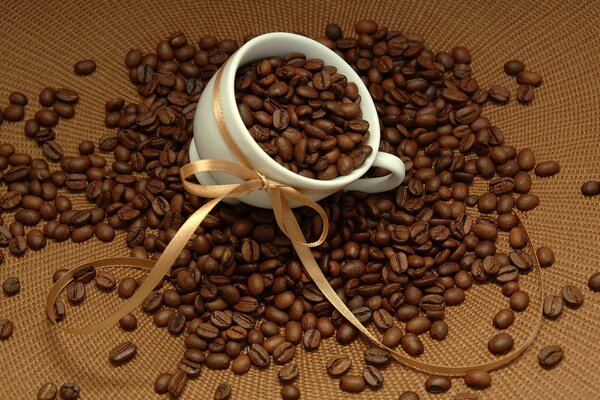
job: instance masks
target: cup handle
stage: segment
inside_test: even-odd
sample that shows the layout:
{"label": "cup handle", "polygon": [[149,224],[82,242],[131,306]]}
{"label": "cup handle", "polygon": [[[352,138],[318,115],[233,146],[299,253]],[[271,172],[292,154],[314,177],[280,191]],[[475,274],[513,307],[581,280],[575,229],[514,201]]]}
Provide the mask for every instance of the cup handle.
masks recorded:
{"label": "cup handle", "polygon": [[361,178],[348,185],[344,190],[354,190],[369,193],[376,193],[388,191],[396,188],[403,182],[405,175],[405,166],[401,159],[391,154],[379,151],[372,165],[373,166],[383,168],[391,172],[392,173],[382,177],[370,178]]}

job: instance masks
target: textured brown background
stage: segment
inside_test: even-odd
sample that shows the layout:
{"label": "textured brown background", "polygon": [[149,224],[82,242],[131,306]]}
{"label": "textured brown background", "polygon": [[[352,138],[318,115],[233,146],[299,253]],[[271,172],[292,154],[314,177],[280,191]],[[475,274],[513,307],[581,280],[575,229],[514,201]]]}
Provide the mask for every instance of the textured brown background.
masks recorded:
{"label": "textured brown background", "polygon": [[[562,172],[553,178],[534,179],[534,192],[543,199],[539,208],[522,217],[536,246],[547,244],[554,248],[558,263],[543,273],[548,291],[555,291],[563,284],[574,283],[584,290],[585,304],[577,311],[568,310],[556,321],[546,322],[532,348],[510,366],[493,373],[493,387],[479,394],[481,399],[594,398],[600,393],[600,338],[600,294],[593,294],[584,286],[590,273],[600,270],[597,253],[600,218],[600,198],[582,198],[578,187],[587,179],[600,177],[599,48],[600,4],[596,2],[564,1],[469,2],[397,1],[328,2],[320,0],[296,2],[279,1],[237,2],[106,2],[3,2],[0,8],[0,107],[6,106],[9,91],[23,90],[32,99],[26,117],[37,111],[37,95],[44,85],[72,87],[82,95],[75,119],[61,122],[56,131],[67,154],[75,155],[77,142],[86,137],[95,140],[107,130],[103,127],[103,101],[118,95],[132,101],[137,99],[123,66],[124,55],[131,46],[150,51],[158,40],[179,29],[194,41],[204,34],[241,39],[246,33],[285,30],[321,36],[327,22],[336,21],[348,32],[356,20],[367,16],[394,29],[422,34],[431,48],[446,51],[459,44],[471,48],[475,75],[482,85],[505,84],[515,94],[516,84],[502,73],[502,64],[514,56],[543,75],[545,82],[531,106],[522,106],[513,101],[506,107],[486,106],[485,114],[502,128],[510,144],[533,147],[539,160],[554,158],[560,160]],[[172,369],[182,353],[182,341],[154,328],[147,318],[138,313],[140,327],[132,334],[116,329],[86,337],[67,336],[50,327],[44,317],[43,306],[52,271],[60,267],[71,267],[93,258],[128,254],[120,235],[112,245],[100,244],[96,239],[84,244],[50,244],[44,251],[16,259],[10,255],[0,269],[0,282],[10,276],[20,276],[23,289],[18,296],[0,299],[0,317],[12,319],[17,327],[11,340],[0,342],[0,398],[32,399],[42,381],[77,382],[82,388],[82,398],[155,399],[151,386],[157,373]],[[490,322],[495,310],[507,304],[494,287],[469,290],[465,305],[449,313],[450,337],[443,345],[428,345],[426,359],[430,362],[474,362],[490,359],[483,346],[494,331]],[[298,384],[305,398],[345,398],[335,382],[323,373],[326,356],[342,351],[352,353],[355,373],[362,369],[363,342],[343,349],[329,339],[317,353],[296,355],[301,374]],[[225,381],[234,384],[234,398],[278,398],[277,368],[236,377],[229,371],[217,373],[204,370],[200,378],[188,384],[184,398],[209,399],[218,383]],[[384,389],[348,398],[395,399],[401,391],[411,389],[428,399],[423,387],[425,376],[396,364],[386,368]],[[126,337],[139,344],[137,359],[119,369],[108,366],[107,350]],[[22,135],[23,124],[4,123],[0,128],[0,142],[12,142],[19,151],[40,155],[36,146]],[[546,372],[537,365],[537,351],[543,346],[556,343],[564,346],[566,357],[558,368]],[[117,299],[92,292],[88,304],[70,312],[69,317],[91,318],[91,303],[103,301],[105,311],[117,305]],[[78,78],[72,72],[73,62],[88,57],[97,59],[98,70],[92,77]],[[535,302],[525,315],[520,315],[512,331],[520,343],[540,304]],[[465,390],[462,380],[454,380],[450,394]],[[449,394],[431,397],[449,398]]]}

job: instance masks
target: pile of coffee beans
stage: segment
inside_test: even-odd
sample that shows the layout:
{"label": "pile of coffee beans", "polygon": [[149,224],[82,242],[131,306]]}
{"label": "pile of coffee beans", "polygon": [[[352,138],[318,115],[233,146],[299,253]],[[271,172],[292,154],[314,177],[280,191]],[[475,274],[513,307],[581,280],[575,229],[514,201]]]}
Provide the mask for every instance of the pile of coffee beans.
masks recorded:
{"label": "pile of coffee beans", "polygon": [[[556,161],[537,162],[532,149],[506,145],[503,132],[481,113],[488,101],[508,102],[508,91],[501,86],[481,87],[472,72],[470,50],[458,46],[450,52],[433,52],[419,35],[395,31],[363,19],[346,35],[337,24],[329,24],[319,41],[341,55],[361,77],[375,103],[381,128],[380,151],[395,154],[404,161],[407,172],[404,185],[390,192],[373,195],[357,192],[339,192],[321,201],[331,223],[327,241],[312,251],[332,287],[364,325],[374,324],[382,333],[384,343],[417,358],[427,350],[420,337],[425,334],[440,342],[453,332],[445,320],[446,309],[464,303],[466,291],[475,283],[497,284],[508,303],[494,317],[488,348],[496,356],[512,350],[515,340],[504,331],[529,305],[529,295],[519,288],[518,279],[535,265],[527,250],[527,236],[514,211],[532,212],[541,200],[531,193],[533,170],[538,178],[554,175],[561,169]],[[142,100],[131,104],[118,97],[105,102],[105,125],[115,131],[99,138],[97,146],[91,141],[80,142],[78,156],[66,156],[53,145],[53,128],[61,118],[72,118],[79,96],[73,90],[45,88],[39,96],[43,108],[25,126],[26,134],[46,146],[44,154],[61,168],[52,171],[47,162],[18,152],[9,144],[0,145],[0,170],[9,190],[0,197],[0,207],[6,212],[15,211],[15,221],[6,228],[0,222],[0,244],[16,256],[45,247],[47,240],[82,242],[95,236],[102,241],[112,241],[117,230],[126,231],[126,243],[134,257],[158,259],[180,226],[205,201],[184,191],[178,172],[187,162],[196,104],[207,82],[239,45],[234,41],[205,36],[193,44],[181,31],[158,43],[154,52],[128,51],[124,62]],[[197,378],[203,369],[231,369],[235,375],[280,364],[281,398],[296,399],[301,395],[294,383],[300,372],[293,362],[297,345],[318,352],[322,340],[333,337],[344,346],[356,340],[360,333],[329,303],[307,275],[284,234],[277,229],[272,211],[242,205],[220,205],[199,226],[159,287],[140,306],[157,326],[175,336],[184,336],[185,350],[173,373],[163,372],[154,380],[155,393],[181,397],[188,380]],[[373,149],[363,146],[369,127],[362,118],[355,85],[320,61],[294,52],[285,57],[262,60],[240,71],[236,85],[240,115],[266,152],[293,172],[319,179],[331,179],[355,169]],[[325,362],[326,371],[344,391],[357,392],[384,385],[383,368],[392,361],[389,353],[374,346],[364,351],[364,365],[353,372],[351,360],[341,354]],[[80,271],[66,290],[66,301],[75,306],[85,301],[87,284],[129,299],[144,280],[131,277],[117,280],[113,274],[89,267]],[[323,223],[312,209],[294,209],[307,241],[316,240]],[[109,351],[109,363],[122,365],[137,356],[137,345],[128,340]],[[537,86],[542,78],[514,63],[507,67],[523,86]],[[491,385],[491,376],[483,371],[472,371],[464,377],[469,388],[481,389]],[[561,301],[576,309],[584,295],[573,285],[561,289]],[[442,394],[452,386],[449,378],[434,376],[426,380],[425,390]],[[68,194],[84,192],[90,208],[74,210]],[[536,252],[543,267],[554,264],[553,251],[545,246]],[[511,249],[507,254],[496,249],[499,232],[507,232]],[[135,331],[138,320],[131,314],[118,321],[122,330]],[[487,191],[479,195],[470,192],[476,176],[488,181]],[[79,387],[66,383],[60,391],[63,398],[77,398]],[[87,60],[73,67],[77,74],[91,74],[96,66]],[[555,295],[543,305],[545,314],[556,315],[559,301]],[[14,324],[0,319],[0,339],[10,338]],[[59,299],[54,306],[58,320],[66,318],[65,303]],[[214,398],[229,398],[232,388],[220,384]],[[539,358],[549,365],[558,357],[554,349]],[[588,283],[591,290],[600,290],[598,273]],[[372,167],[370,176],[384,176],[388,171]],[[403,392],[400,399],[419,399],[415,392]],[[112,152],[115,161],[109,165],[102,154]],[[57,270],[52,278],[55,283],[67,270]],[[478,398],[472,392],[455,398]],[[5,285],[14,293],[14,280]],[[44,219],[45,227],[35,228]]]}
{"label": "pile of coffee beans", "polygon": [[308,178],[327,180],[350,174],[356,168],[360,167],[373,150],[370,146],[364,144],[368,137],[369,123],[363,119],[358,88],[355,82],[349,82],[346,76],[338,72],[335,66],[327,65],[320,59],[308,58],[304,53],[292,52],[283,57],[271,57],[241,68],[237,71],[235,87],[239,113],[250,134],[263,150],[279,164],[292,171]]}

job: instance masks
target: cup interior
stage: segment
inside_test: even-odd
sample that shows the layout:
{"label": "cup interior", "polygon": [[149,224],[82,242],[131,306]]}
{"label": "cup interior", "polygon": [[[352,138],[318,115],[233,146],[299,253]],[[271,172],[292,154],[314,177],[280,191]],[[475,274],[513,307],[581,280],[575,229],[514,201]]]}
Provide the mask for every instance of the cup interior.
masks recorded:
{"label": "cup interior", "polygon": [[326,65],[332,65],[336,67],[339,73],[344,74],[349,82],[355,83],[358,87],[363,118],[369,122],[369,136],[365,144],[371,146],[373,151],[363,164],[347,176],[339,176],[330,180],[322,180],[305,177],[291,171],[282,166],[265,153],[250,135],[238,112],[234,112],[233,128],[238,132],[244,132],[250,140],[243,140],[244,144],[251,147],[253,157],[260,157],[281,175],[285,176],[284,183],[306,188],[331,189],[342,188],[364,175],[373,163],[379,148],[380,138],[379,122],[376,110],[367,88],[353,69],[336,53],[320,43],[312,39],[300,35],[282,32],[274,32],[261,35],[250,40],[237,51],[228,62],[231,68],[223,78],[223,83],[226,97],[235,100],[235,79],[237,71],[240,67],[262,59],[274,56],[282,57],[293,51],[303,52],[309,58],[318,58],[323,60]]}

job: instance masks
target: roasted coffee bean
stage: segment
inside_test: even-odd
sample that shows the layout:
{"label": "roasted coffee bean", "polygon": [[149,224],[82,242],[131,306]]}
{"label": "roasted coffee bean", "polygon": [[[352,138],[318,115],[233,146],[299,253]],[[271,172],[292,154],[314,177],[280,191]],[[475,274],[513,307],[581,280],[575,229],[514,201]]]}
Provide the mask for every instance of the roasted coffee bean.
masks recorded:
{"label": "roasted coffee bean", "polygon": [[169,318],[167,325],[168,331],[173,335],[178,335],[185,329],[186,319],[184,315],[178,312],[174,312]]}
{"label": "roasted coffee bean", "polygon": [[514,343],[513,339],[509,334],[505,333],[499,333],[492,337],[488,342],[488,349],[492,354],[496,355],[500,355],[505,354],[511,351],[513,347]]}
{"label": "roasted coffee bean", "polygon": [[448,378],[440,376],[431,376],[426,380],[425,385],[425,390],[430,393],[437,394],[444,393],[449,390],[451,386],[451,382]]}
{"label": "roasted coffee bean", "polygon": [[214,400],[226,400],[230,399],[232,390],[230,385],[226,383],[222,383],[217,387],[213,396]]}
{"label": "roasted coffee bean", "polygon": [[510,297],[510,306],[512,310],[519,312],[526,310],[529,304],[529,297],[527,293],[520,290],[513,293]]}
{"label": "roasted coffee bean", "polygon": [[571,308],[578,308],[583,302],[583,295],[579,288],[572,285],[562,286],[561,291],[562,297],[567,306]]}
{"label": "roasted coffee bean", "polygon": [[593,273],[588,280],[588,286],[591,291],[596,292],[600,291],[600,273]]}
{"label": "roasted coffee bean", "polygon": [[537,249],[536,253],[540,266],[545,268],[553,265],[555,261],[555,257],[553,252],[552,249],[546,246],[542,246]]}
{"label": "roasted coffee bean", "polygon": [[[242,375],[246,373],[250,370],[252,364],[250,359],[247,354],[241,354],[232,361],[231,368],[233,373],[237,375]],[[283,368],[289,367],[289,365],[285,367]]]}
{"label": "roasted coffee bean", "polygon": [[437,320],[432,323],[429,330],[430,337],[435,340],[436,340],[440,341],[445,339],[448,334],[448,326],[446,322],[441,320]]}
{"label": "roasted coffee bean", "polygon": [[119,320],[119,326],[125,331],[134,331],[137,327],[137,321],[136,317],[132,314],[127,314]]}
{"label": "roasted coffee bean", "polygon": [[19,293],[21,287],[19,279],[15,277],[11,277],[9,278],[8,278],[3,282],[2,287],[3,291],[6,296],[13,296]]}
{"label": "roasted coffee bean", "polygon": [[168,373],[163,373],[159,375],[158,375],[154,382],[154,389],[155,393],[160,394],[165,394],[168,392],[169,388],[169,383],[172,378],[172,374]]}
{"label": "roasted coffee bean", "polygon": [[398,400],[420,400],[420,398],[418,394],[412,391],[404,391],[406,392],[402,392],[399,397]]}
{"label": "roasted coffee bean", "polygon": [[51,140],[46,142],[42,144],[42,149],[44,156],[48,158],[51,161],[56,162],[60,161],[63,157],[63,149],[55,140]]}
{"label": "roasted coffee bean", "polygon": [[333,377],[340,377],[348,372],[352,365],[352,361],[346,356],[339,355],[331,358],[327,361],[326,365],[326,369],[328,374]]}
{"label": "roasted coffee bean", "polygon": [[117,291],[119,296],[124,299],[130,298],[134,294],[136,289],[137,289],[137,283],[135,279],[129,277],[124,279],[119,283]]}
{"label": "roasted coffee bean", "polygon": [[168,385],[168,392],[171,396],[176,397],[180,397],[184,390],[187,383],[187,376],[185,372],[180,369],[176,369],[178,370],[172,375]]}
{"label": "roasted coffee bean", "polygon": [[12,336],[14,329],[14,325],[12,321],[5,319],[0,319],[0,340],[4,340],[8,339]]}
{"label": "roasted coffee bean", "polygon": [[288,364],[280,369],[278,373],[278,378],[281,383],[290,383],[297,379],[299,375],[299,370],[296,364]]}
{"label": "roasted coffee bean", "polygon": [[75,305],[82,303],[85,298],[86,293],[85,286],[83,282],[79,282],[73,281],[67,285],[66,290],[67,294],[67,298],[70,304]]}
{"label": "roasted coffee bean", "polygon": [[94,232],[97,238],[103,242],[109,242],[113,240],[115,236],[115,231],[109,224],[103,223],[99,223],[101,224],[96,225],[94,229]]}
{"label": "roasted coffee bean", "polygon": [[87,75],[91,75],[96,69],[96,64],[94,60],[81,60],[83,61],[78,61],[74,66],[74,70],[75,74],[83,76]]}
{"label": "roasted coffee bean", "polygon": [[524,70],[525,66],[524,63],[518,60],[509,60],[511,61],[507,61],[504,65],[504,70],[507,75],[515,76]]}
{"label": "roasted coffee bean", "polygon": [[509,309],[502,309],[496,313],[493,319],[493,323],[494,327],[500,330],[506,329],[512,325],[514,321],[515,317],[513,311]]}
{"label": "roasted coffee bean", "polygon": [[584,183],[581,187],[581,193],[585,196],[591,197],[600,194],[600,181],[595,181],[591,180],[593,181],[588,181]]}
{"label": "roasted coffee bean", "polygon": [[283,386],[282,387],[280,392],[282,399],[287,400],[296,400],[300,398],[300,390],[295,386],[291,384],[287,384]]}
{"label": "roasted coffee bean", "polygon": [[371,365],[368,365],[363,368],[363,377],[367,385],[372,388],[376,389],[382,386],[384,382],[384,378],[382,373],[375,367]]}
{"label": "roasted coffee bean", "polygon": [[560,171],[560,167],[558,161],[545,161],[537,164],[535,168],[535,172],[537,176],[542,177],[546,177],[554,175]]}
{"label": "roasted coffee bean", "polygon": [[137,351],[137,347],[133,342],[127,341],[118,345],[112,349],[109,353],[109,360],[114,364],[123,364],[128,362],[135,357]]}
{"label": "roasted coffee bean", "polygon": [[423,345],[420,339],[415,334],[411,333],[407,333],[402,336],[401,345],[404,351],[411,356],[416,357],[422,354],[424,350]]}
{"label": "roasted coffee bean", "polygon": [[505,103],[509,101],[510,95],[509,91],[504,87],[499,85],[493,85],[489,90],[489,97],[493,100],[499,103]]}
{"label": "roasted coffee bean", "polygon": [[555,367],[563,359],[564,355],[563,351],[561,347],[557,345],[552,345],[541,348],[538,354],[538,361],[540,365],[544,368],[549,369]]}
{"label": "roasted coffee bean", "polygon": [[382,349],[378,347],[371,347],[366,349],[364,353],[364,358],[366,363],[372,365],[380,366],[384,366],[388,364],[391,360],[390,353],[386,350]]}
{"label": "roasted coffee bean", "polygon": [[24,118],[25,114],[25,109],[22,105],[18,104],[10,104],[5,108],[3,112],[4,118],[7,121],[13,122],[20,121]]}
{"label": "roasted coffee bean", "polygon": [[467,386],[476,389],[484,389],[491,386],[492,380],[491,375],[487,371],[483,370],[469,370],[464,375],[464,381]]}
{"label": "roasted coffee bean", "polygon": [[538,86],[542,84],[542,80],[541,76],[537,73],[532,71],[524,71],[526,70],[519,72],[517,75],[517,82],[521,84],[525,84],[534,86]]}
{"label": "roasted coffee bean", "polygon": [[81,391],[79,386],[73,383],[64,383],[60,388],[59,392],[60,396],[61,399],[66,400],[74,400],[79,398]]}
{"label": "roasted coffee bean", "polygon": [[340,378],[340,389],[343,391],[353,393],[359,393],[363,391],[366,385],[365,378],[361,375],[345,375]]}
{"label": "roasted coffee bean", "polygon": [[56,385],[53,383],[46,383],[40,387],[37,393],[37,395],[36,399],[39,400],[55,400],[58,393],[58,389]]}
{"label": "roasted coffee bean", "polygon": [[59,120],[59,116],[51,109],[41,109],[35,113],[35,118],[38,122],[40,126],[45,127],[53,127],[57,125]]}
{"label": "roasted coffee bean", "polygon": [[20,92],[13,92],[9,94],[9,102],[12,104],[16,104],[22,106],[26,106],[28,102],[28,99],[26,95]]}
{"label": "roasted coffee bean", "polygon": [[544,297],[543,304],[543,312],[544,316],[548,319],[552,319],[553,320],[557,318],[561,315],[563,308],[563,300],[562,296],[548,295]]}
{"label": "roasted coffee bean", "polygon": [[248,347],[248,355],[253,365],[259,368],[266,368],[269,364],[270,361],[269,354],[262,345],[258,344],[259,343],[255,343]]}
{"label": "roasted coffee bean", "polygon": [[273,359],[276,364],[284,364],[292,360],[295,354],[295,348],[293,344],[289,342],[284,342],[277,346],[273,352]]}

